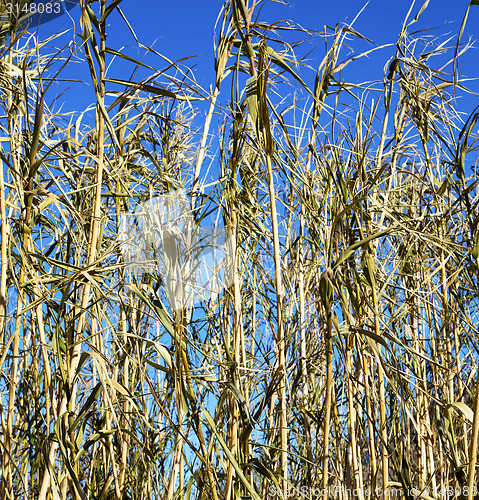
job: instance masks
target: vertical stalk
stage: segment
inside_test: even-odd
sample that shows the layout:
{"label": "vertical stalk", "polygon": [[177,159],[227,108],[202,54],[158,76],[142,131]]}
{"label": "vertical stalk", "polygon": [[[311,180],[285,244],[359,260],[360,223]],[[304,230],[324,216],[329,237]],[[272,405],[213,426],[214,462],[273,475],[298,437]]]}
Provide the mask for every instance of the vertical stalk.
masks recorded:
{"label": "vertical stalk", "polygon": [[[233,298],[234,302],[233,309],[233,322],[232,337],[229,341],[229,346],[230,352],[233,352],[233,361],[234,365],[231,369],[234,375],[232,383],[240,384],[240,380],[238,368],[241,359],[240,346],[240,342],[242,335],[242,308],[240,284],[238,269],[239,268],[237,243],[238,239],[238,224],[234,205],[232,202],[231,207],[231,217],[233,240]],[[229,400],[230,415],[229,436],[229,448],[233,456],[237,457],[238,451],[239,415],[237,402],[232,394]],[[228,466],[226,490],[226,500],[230,500],[234,496],[233,480],[235,475],[233,465],[229,461]]]}
{"label": "vertical stalk", "polygon": [[[382,446],[381,451],[382,474],[383,478],[383,498],[385,499],[389,497],[388,487],[389,485],[389,466],[387,444],[388,446],[388,438],[386,416],[385,387],[385,377],[380,360],[377,360],[377,372],[379,388],[380,425]],[[372,286],[374,317],[374,323],[375,333],[379,338],[381,334],[380,330],[378,302],[377,298],[376,287]],[[379,351],[381,354],[381,347],[379,346]]]}
{"label": "vertical stalk", "polygon": [[8,265],[7,252],[8,242],[9,226],[7,221],[6,204],[6,195],[4,177],[4,165],[2,160],[0,158],[0,221],[1,225],[0,230],[1,243],[0,252],[0,256],[1,260],[0,265],[0,345],[5,346],[5,334],[7,307],[7,273]]}
{"label": "vertical stalk", "polygon": [[[7,223],[6,204],[6,196],[4,180],[4,174],[3,161],[0,160],[0,207],[1,239],[0,288],[0,345],[3,349],[6,344],[6,331],[7,299],[7,274],[8,262],[7,257],[8,231],[9,227]],[[5,429],[2,425],[5,436],[5,449],[2,454],[2,462],[3,476],[0,487],[0,493],[6,496],[5,479],[9,474],[10,467],[9,463],[10,459],[9,455],[6,451],[9,444],[7,440],[9,429]]]}
{"label": "vertical stalk", "polygon": [[372,386],[371,373],[371,369],[366,359],[366,355],[363,348],[361,353],[362,363],[362,368],[365,375],[364,380],[364,385],[366,405],[368,432],[368,444],[370,468],[370,475],[371,489],[373,493],[373,498],[376,498],[377,484],[377,460],[375,442],[375,435],[373,421],[372,417],[373,413],[373,408],[371,403],[370,388]]}
{"label": "vertical stalk", "polygon": [[[470,441],[469,454],[468,483],[468,489],[467,500],[472,500],[475,496],[477,487],[475,483],[478,443],[479,425],[479,368],[476,375],[476,384],[475,389],[476,391],[474,403],[474,415],[473,424]],[[479,273],[479,259],[477,256],[475,260],[476,269]]]}
{"label": "vertical stalk", "polygon": [[329,499],[328,482],[329,476],[328,472],[329,466],[329,446],[331,419],[332,392],[333,386],[332,347],[332,313],[329,301],[328,299],[326,306],[326,311],[327,321],[325,335],[326,376],[326,391],[324,403],[324,416],[323,446],[322,483],[321,481],[322,497],[325,500]]}
{"label": "vertical stalk", "polygon": [[272,224],[273,234],[275,277],[276,300],[277,312],[277,329],[276,340],[280,378],[278,393],[280,404],[280,462],[282,478],[282,490],[284,498],[287,498],[288,486],[288,458],[287,454],[288,440],[288,429],[286,391],[286,350],[283,319],[283,300],[284,294],[283,290],[279,235],[276,204],[276,198],[273,175],[271,157],[266,154],[266,160]]}
{"label": "vertical stalk", "polygon": [[359,447],[357,437],[357,413],[356,409],[358,399],[357,394],[358,388],[356,384],[353,388],[351,378],[353,373],[352,354],[352,350],[351,346],[347,346],[346,357],[347,394],[348,417],[349,431],[350,436],[351,462],[354,481],[354,487],[358,492],[358,498],[364,499],[363,490],[362,465],[360,461],[358,461],[358,449]]}
{"label": "vertical stalk", "polygon": [[300,234],[298,258],[299,262],[299,275],[298,282],[299,296],[300,344],[301,366],[302,390],[302,397],[303,417],[305,436],[305,447],[307,460],[307,481],[309,486],[312,486],[311,464],[314,460],[311,445],[311,435],[310,418],[305,410],[309,397],[309,381],[307,365],[307,351],[305,297],[304,268],[304,234],[305,214],[304,203],[301,204],[300,227]]}
{"label": "vertical stalk", "polygon": [[[4,430],[4,449],[2,453],[2,467],[3,471],[1,483],[1,494],[13,498],[11,462],[12,449],[11,442],[13,423],[13,413],[15,388],[14,387],[18,354],[14,354],[16,349],[17,351],[21,325],[21,313],[23,300],[24,263],[22,259],[19,281],[19,285],[17,300],[15,328],[13,334],[14,338],[13,357],[12,366],[10,370],[11,376],[9,383],[9,399],[6,423]],[[2,296],[2,315],[1,320],[4,328],[0,331],[2,346],[6,346],[5,330],[6,322],[6,272],[8,264],[6,249],[7,240],[6,227],[7,229],[6,219],[5,192],[3,166],[2,161],[2,194],[2,250],[1,274]],[[14,171],[18,173],[17,183],[20,189],[19,196],[24,197],[20,163],[20,150],[16,138],[20,132],[18,128],[18,117],[14,113],[8,115],[8,130],[10,138],[10,148]],[[9,109],[13,109],[13,93],[8,92],[6,99]],[[12,64],[13,50],[9,49],[7,58],[8,64]],[[10,39],[16,35],[12,28],[10,34]],[[26,102],[28,106],[28,99],[25,95]],[[25,231],[25,224],[22,229]]]}
{"label": "vertical stalk", "polygon": [[[106,66],[105,62],[106,36],[106,24],[105,19],[99,23],[100,46],[99,51],[99,75],[97,81],[94,66],[94,62],[88,44],[88,36],[85,29],[85,22],[90,22],[86,9],[86,0],[80,0],[82,15],[83,35],[89,64],[98,101],[96,109],[96,132],[97,144],[94,205],[93,210],[87,264],[88,268],[92,266],[96,259],[101,217],[101,199],[103,183],[105,136],[105,120],[103,115],[105,96],[105,86]],[[76,329],[72,328],[68,340],[68,371],[67,375],[70,387],[70,397],[68,401],[66,394],[62,399],[58,413],[58,419],[66,412],[69,400],[71,412],[75,408],[71,405],[75,402],[77,385],[74,381],[79,363],[82,346],[82,336],[85,329],[86,319],[86,312],[90,297],[91,284],[88,280],[83,288],[80,306],[77,311],[79,316]],[[46,466],[38,499],[45,500],[50,487],[51,479],[48,466]],[[58,446],[58,441],[50,444],[47,461],[54,467],[54,459]],[[100,16],[104,15],[107,0],[100,0]]]}
{"label": "vertical stalk", "polygon": [[[174,454],[173,464],[168,487],[167,500],[173,500],[176,496],[175,491],[175,487],[178,475],[182,467],[183,459],[184,433],[184,420],[183,401],[187,397],[182,393],[185,388],[183,368],[183,350],[182,341],[183,337],[182,320],[183,316],[182,311],[177,315],[174,322],[175,334],[175,366],[176,364],[174,377],[175,381],[175,395],[178,421],[176,435],[176,440]],[[183,486],[180,478],[179,492],[183,492]]]}

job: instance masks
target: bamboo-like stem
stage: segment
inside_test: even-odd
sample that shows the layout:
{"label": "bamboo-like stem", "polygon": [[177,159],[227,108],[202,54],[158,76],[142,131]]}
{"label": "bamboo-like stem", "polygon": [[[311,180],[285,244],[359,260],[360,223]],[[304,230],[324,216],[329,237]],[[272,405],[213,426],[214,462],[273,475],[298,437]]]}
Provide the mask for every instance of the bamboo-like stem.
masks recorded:
{"label": "bamboo-like stem", "polygon": [[287,499],[288,483],[288,425],[287,412],[286,389],[286,349],[283,318],[283,298],[284,296],[282,278],[282,272],[280,248],[278,222],[276,206],[276,198],[271,158],[267,155],[266,160],[268,179],[269,196],[270,200],[273,241],[275,276],[276,302],[277,310],[277,323],[276,342],[278,359],[277,360],[281,379],[279,384],[278,393],[280,404],[280,462],[282,482],[282,493]]}
{"label": "bamboo-like stem", "polygon": [[[123,371],[122,373],[124,386],[128,388],[130,380],[130,362],[129,353],[126,348],[127,338],[127,316],[124,302],[122,301],[120,305],[118,331],[119,336],[125,344],[124,351]],[[128,459],[128,452],[130,440],[130,436],[125,436],[122,440],[121,456],[119,470],[119,483],[122,494],[125,490],[125,480],[127,471]],[[118,270],[119,282],[119,290],[125,290],[125,271],[123,267]],[[123,409],[125,417],[125,427],[129,420],[127,416],[130,414],[131,402],[125,398]],[[117,220],[119,220],[119,206],[117,202]]]}
{"label": "bamboo-like stem", "polygon": [[[230,370],[234,373],[233,383],[240,384],[238,365],[240,362],[240,351],[242,332],[242,309],[240,285],[239,274],[239,259],[238,250],[236,247],[238,239],[237,228],[237,220],[234,206],[232,206],[231,220],[233,239],[233,253],[232,257],[233,271],[233,324],[232,335],[229,344],[230,352],[234,353],[233,361],[234,365]],[[237,403],[233,395],[231,395],[229,401],[231,417],[229,428],[229,448],[233,456],[237,456],[238,451],[239,416]],[[234,492],[233,486],[234,470],[231,461],[228,466],[226,489],[225,499],[229,500],[233,498]]]}
{"label": "bamboo-like stem", "polygon": [[8,236],[10,229],[7,219],[6,206],[6,196],[4,176],[4,163],[0,158],[0,221],[1,225],[0,230],[1,243],[0,250],[0,256],[1,260],[0,265],[0,345],[5,346],[5,333],[7,309],[7,303],[8,299],[7,294],[7,278],[8,260],[7,256]]}
{"label": "bamboo-like stem", "polygon": [[332,352],[332,313],[330,307],[326,311],[325,349],[326,374],[325,381],[324,414],[323,442],[322,481],[321,480],[322,498],[325,500],[329,498],[329,490],[328,486],[329,476],[329,459],[331,415],[333,381]]}
{"label": "bamboo-like stem", "polygon": [[[383,483],[382,495],[385,500],[389,495],[388,489],[389,485],[389,462],[387,445],[388,447],[388,436],[386,414],[385,387],[385,375],[379,359],[377,365],[377,373],[379,389],[380,430],[382,443],[381,452],[381,456]],[[379,312],[378,307],[377,295],[375,285],[372,288],[374,315],[374,326],[376,335],[380,336]]]}
{"label": "bamboo-like stem", "polygon": [[[177,415],[177,421],[178,419],[173,463],[168,486],[167,499],[172,500],[177,496],[175,489],[178,476],[182,467],[183,459],[184,435],[184,417],[183,402],[186,397],[183,393],[186,387],[185,377],[183,363],[183,348],[182,344],[184,323],[183,322],[183,311],[177,312],[174,324],[175,328],[175,342],[175,365],[174,384]],[[180,476],[180,483],[178,489],[181,495],[183,491]]]}
{"label": "bamboo-like stem", "polygon": [[[12,363],[10,371],[8,407],[7,418],[6,433],[4,438],[5,446],[5,455],[6,483],[7,494],[13,499],[13,483],[10,457],[12,453],[12,448],[13,426],[15,401],[16,389],[18,381],[18,372],[19,354],[20,334],[22,326],[23,313],[22,315],[24,300],[22,287],[18,292],[15,328],[13,334],[13,342]],[[22,267],[19,281],[21,287],[25,279],[25,268]]]}
{"label": "bamboo-like stem", "polygon": [[[354,481],[353,489],[356,489],[358,498],[364,499],[362,468],[362,464],[358,459],[358,440],[356,427],[357,425],[357,413],[356,408],[358,399],[357,394],[358,389],[357,384],[353,389],[351,378],[348,376],[347,384],[348,406],[349,415],[348,420],[349,431],[351,438],[351,443],[350,447],[351,453],[351,462]],[[347,347],[346,358],[346,366],[349,373],[353,374],[352,357],[351,349]]]}
{"label": "bamboo-like stem", "polygon": [[[298,266],[299,316],[301,367],[302,389],[302,404],[303,408],[307,408],[310,390],[307,363],[307,349],[306,326],[305,292],[304,271],[304,236],[305,214],[304,204],[302,204],[301,209],[299,236],[300,234],[298,257],[299,264]],[[309,417],[306,411],[303,411],[304,426],[305,434],[305,444],[306,456],[308,460],[307,465],[307,480],[310,487],[312,483],[311,463],[314,461],[312,450],[311,425]]]}
{"label": "bamboo-like stem", "polygon": [[[97,257],[97,249],[101,217],[101,201],[103,182],[105,135],[105,123],[103,114],[105,95],[105,87],[106,65],[105,61],[106,35],[106,24],[104,20],[100,25],[100,64],[98,81],[93,82],[98,92],[97,96],[98,100],[96,112],[97,152],[95,183],[95,191],[87,265],[92,267]],[[79,310],[79,317],[76,330],[72,330],[69,339],[69,357],[68,376],[71,389],[70,405],[75,401],[77,385],[74,381],[76,376],[82,345],[81,338],[85,328],[87,307],[90,297],[91,284],[88,280],[83,288]],[[49,469],[46,468],[44,474],[38,500],[45,500],[50,486],[51,479]],[[48,454],[48,459],[52,464],[58,446],[58,442],[52,442]],[[64,396],[59,408],[58,416],[61,417],[67,409],[67,400]],[[105,12],[106,0],[100,0],[100,7],[101,16]],[[81,0],[81,8],[86,17],[86,4]],[[92,69],[95,65],[89,52],[89,62]],[[88,37],[84,33],[85,41]]]}
{"label": "bamboo-like stem", "polygon": [[[194,193],[198,189],[201,170],[202,164],[204,160],[206,153],[206,145],[208,138],[209,131],[218,96],[220,91],[220,87],[218,84],[215,88],[211,98],[210,106],[205,118],[204,126],[201,141],[198,152],[192,186],[192,192]],[[194,204],[194,197],[193,199],[193,206]]]}
{"label": "bamboo-like stem", "polygon": [[[479,368],[476,372],[476,377],[474,407],[474,412],[473,423],[470,440],[469,449],[468,485],[467,500],[471,500],[475,497],[475,493],[476,486],[475,482],[477,457],[479,428]],[[479,258],[476,258],[475,263],[476,269],[479,273]]]}
{"label": "bamboo-like stem", "polygon": [[[389,494],[388,488],[389,478],[389,466],[387,446],[388,445],[387,436],[386,410],[385,395],[385,379],[383,370],[380,360],[378,360],[377,367],[377,373],[379,389],[380,428],[382,441],[381,456],[383,483],[382,494],[385,500]],[[382,166],[385,140],[393,91],[393,85],[394,81],[392,78],[389,84],[389,90],[387,93],[387,100],[385,112],[378,150],[377,154],[376,167],[379,170]],[[374,329],[377,336],[381,336],[379,318],[379,312],[376,288],[372,283],[373,315],[374,313]],[[372,199],[375,200],[376,196],[376,190],[373,190]],[[373,268],[369,271],[374,273]],[[371,264],[371,268],[375,267]]]}
{"label": "bamboo-like stem", "polygon": [[[6,205],[6,196],[4,178],[4,165],[0,159],[0,211],[1,233],[1,249],[0,278],[0,345],[3,349],[5,345],[7,312],[7,271],[8,263],[7,256],[8,234],[9,226],[7,222]],[[5,458],[2,462],[2,480],[0,484],[0,492],[3,496],[7,494],[6,490],[5,477],[8,478],[10,468],[9,464],[10,460],[9,455],[5,453]],[[8,450],[7,445],[9,444],[6,439],[9,431],[2,425],[5,438],[5,449]]]}
{"label": "bamboo-like stem", "polygon": [[[371,490],[373,491],[373,496],[375,497],[377,489],[377,459],[375,441],[375,434],[372,418],[367,418],[368,430],[368,447],[369,457]],[[370,392],[371,382],[371,370],[368,362],[367,361],[365,352],[363,349],[361,354],[362,362],[362,368],[365,374],[364,382],[364,386],[366,406],[366,415],[373,415]]]}
{"label": "bamboo-like stem", "polygon": [[476,468],[479,427],[479,371],[478,369],[476,379],[476,393],[474,403],[474,417],[471,435],[469,451],[468,483],[468,491],[467,500],[472,500],[474,496]]}
{"label": "bamboo-like stem", "polygon": [[[12,375],[18,362],[18,346],[21,324],[21,313],[23,301],[23,291],[22,287],[25,277],[25,266],[22,262],[20,273],[16,312],[16,318],[13,336],[14,345],[12,366],[10,370],[8,410],[6,420],[6,425],[4,425],[4,451],[2,458],[2,467],[3,471],[1,485],[1,494],[13,498],[12,470],[11,470],[13,414],[15,387],[15,377]],[[10,138],[10,148],[12,151],[12,157],[13,163],[19,177],[18,182],[19,187],[23,187],[23,180],[20,175],[19,146],[15,138],[19,131],[17,121],[18,117],[12,113],[8,117],[8,130]],[[6,267],[8,264],[7,254],[3,253],[7,243],[6,236],[5,188],[2,168],[2,273],[6,272]],[[1,321],[4,327],[6,326],[6,290],[4,290],[2,296],[4,308]],[[7,95],[7,102],[10,109],[13,102],[13,95],[10,91]],[[2,347],[6,345],[5,328],[3,328],[0,334],[2,337]],[[7,56],[8,63],[11,64],[13,59],[13,54],[10,49]],[[15,32],[11,28],[10,37],[15,36]],[[23,197],[24,195],[23,190],[19,194]],[[2,274],[2,287],[4,282]],[[25,234],[23,239],[25,243]]]}

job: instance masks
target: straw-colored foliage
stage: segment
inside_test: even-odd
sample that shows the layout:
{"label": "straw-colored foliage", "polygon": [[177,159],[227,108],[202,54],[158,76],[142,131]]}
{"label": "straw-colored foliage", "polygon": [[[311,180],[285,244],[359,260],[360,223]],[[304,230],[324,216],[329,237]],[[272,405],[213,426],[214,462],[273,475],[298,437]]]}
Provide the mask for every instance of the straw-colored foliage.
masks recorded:
{"label": "straw-colored foliage", "polygon": [[[207,91],[193,79],[188,59],[177,63],[143,45],[122,14],[120,1],[81,2],[73,14],[81,31],[61,50],[52,49],[57,40],[38,41],[4,15],[0,59],[0,205],[1,233],[0,318],[0,497],[7,499],[161,499],[386,498],[433,498],[474,497],[479,403],[477,387],[479,214],[475,174],[477,111],[460,107],[467,93],[459,58],[467,47],[459,37],[439,38],[414,29],[419,6],[413,7],[396,42],[379,48],[345,23],[313,35],[289,22],[266,23],[268,5],[246,0],[226,0],[215,26],[215,79]],[[187,191],[197,221],[216,210],[234,242],[232,282],[213,299],[172,310],[161,269],[132,273],[125,263],[118,238],[121,215],[153,197],[179,189]],[[62,76],[72,62],[82,65],[93,101],[90,109],[70,114],[61,113],[59,91],[71,85]],[[383,79],[362,84],[354,79],[355,69],[368,60],[353,49],[358,43],[385,64]],[[108,46],[107,34],[122,22],[146,56],[137,62],[123,48]],[[298,41],[312,38],[324,59],[313,67],[295,55],[306,53]],[[247,98],[244,85],[254,75],[258,90]]]}

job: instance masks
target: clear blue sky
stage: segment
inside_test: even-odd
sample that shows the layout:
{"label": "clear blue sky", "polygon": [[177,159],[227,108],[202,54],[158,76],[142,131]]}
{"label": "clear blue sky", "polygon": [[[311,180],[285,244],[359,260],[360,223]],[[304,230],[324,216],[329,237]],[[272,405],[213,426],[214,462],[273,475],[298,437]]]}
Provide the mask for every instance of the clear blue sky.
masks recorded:
{"label": "clear blue sky", "polygon": [[[177,0],[166,2],[159,2],[151,0],[123,0],[121,7],[145,44],[155,44],[156,48],[174,60],[190,55],[210,53],[206,57],[198,60],[198,71],[207,73],[207,69],[212,70],[212,30],[221,2],[209,1]],[[351,22],[366,3],[360,0],[335,0],[331,1],[311,0],[292,0],[289,7],[265,1],[260,19],[272,22],[283,19],[290,19],[308,29],[322,31],[324,25],[334,26],[342,21]],[[410,0],[371,0],[357,20],[354,26],[360,32],[378,44],[394,43],[411,4]],[[438,27],[437,34],[457,34],[469,0],[430,0],[429,5],[416,25],[418,29]],[[464,36],[464,41],[470,36],[478,39],[479,7],[471,7],[469,19]],[[323,40],[319,36],[310,38],[309,45],[312,49],[315,45],[319,48],[311,57],[311,64],[318,63],[324,52]],[[415,15],[423,2],[417,1],[412,11]],[[381,57],[386,60],[393,52],[392,48]],[[122,41],[122,34],[118,32],[118,41]],[[371,48],[364,43],[363,49]]]}
{"label": "clear blue sky", "polygon": [[[155,49],[174,61],[189,56],[200,56],[183,62],[184,66],[194,64],[195,77],[200,85],[207,89],[214,81],[213,28],[222,2],[189,0],[158,1],[154,0],[123,0],[120,6],[142,43]],[[289,19],[308,29],[322,31],[325,24],[334,27],[337,23],[346,22],[350,23],[364,6],[366,6],[354,25],[355,29],[379,45],[395,43],[405,17],[412,3],[408,0],[370,0],[368,4],[358,0],[340,0],[325,2],[318,0],[290,0],[290,6],[283,6],[269,1],[263,2],[260,20],[267,22]],[[430,34],[446,39],[448,33],[452,38],[448,45],[454,45],[469,0],[430,0],[428,7],[411,30],[435,28]],[[385,63],[394,55],[396,49],[392,46],[352,63],[343,77],[358,82],[383,79]],[[123,20],[116,13],[109,18],[110,26],[107,45],[117,50],[123,49],[130,56],[141,59],[145,54],[138,48]],[[95,100],[92,88],[82,83],[72,83],[70,92],[65,94],[64,109],[69,111],[80,110]],[[323,38],[319,35],[307,37],[307,41],[299,52],[304,54],[312,49],[307,62],[316,69],[325,53]],[[463,41],[479,38],[479,6],[472,6],[463,37]],[[477,78],[477,49],[473,48],[461,59],[459,71],[471,78]],[[40,37],[72,27],[72,21],[66,15],[40,26]],[[108,75],[118,78],[130,79],[132,67],[116,60]],[[71,63],[66,76],[89,82],[87,66]],[[371,49],[375,45],[355,40],[352,44],[355,53]],[[479,102],[476,96],[463,101],[462,111],[472,110]],[[148,55],[146,62],[158,69],[164,67],[164,62]],[[78,32],[80,7],[76,6],[70,11]],[[301,69],[300,73],[307,82],[312,84],[314,72]],[[416,1],[411,18],[418,12],[424,1]],[[71,38],[71,32],[61,39],[66,44]],[[474,82],[470,86],[479,92],[479,82]],[[342,58],[347,57],[347,51],[343,51]]]}
{"label": "clear blue sky", "polygon": [[[162,50],[174,59],[195,53],[205,53],[212,49],[212,30],[221,1],[200,2],[192,0],[178,0],[167,2],[159,2],[152,0],[124,0],[120,5],[123,10],[146,44],[152,44],[156,41],[156,47]],[[287,7],[269,2],[265,2],[261,16],[262,20],[273,22],[282,19],[291,19],[305,28],[321,31],[325,24],[332,26],[341,21],[351,22],[366,3],[359,0],[340,0],[325,2],[318,0],[297,0],[289,2],[291,6]],[[356,29],[379,44],[395,41],[403,20],[411,4],[410,0],[371,0],[355,24]],[[468,2],[464,0],[431,0],[418,25],[421,28],[447,25],[441,32],[457,33]],[[477,37],[478,31],[479,7],[472,7],[465,33]],[[417,1],[413,10],[414,14],[419,10],[422,2]]]}

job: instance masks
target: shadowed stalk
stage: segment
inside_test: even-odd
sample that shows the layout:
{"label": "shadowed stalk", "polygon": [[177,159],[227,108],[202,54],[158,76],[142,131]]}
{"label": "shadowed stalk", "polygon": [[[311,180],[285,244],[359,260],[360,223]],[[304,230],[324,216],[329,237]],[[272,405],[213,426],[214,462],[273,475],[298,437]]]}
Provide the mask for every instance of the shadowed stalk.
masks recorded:
{"label": "shadowed stalk", "polygon": [[[478,448],[479,424],[479,370],[476,370],[476,380],[474,405],[473,409],[474,415],[469,447],[468,485],[467,500],[472,500],[475,496],[474,492],[476,473],[477,452]],[[479,260],[476,255],[475,265],[479,275]],[[477,254],[477,249],[475,249],[475,250]]]}
{"label": "shadowed stalk", "polygon": [[277,305],[277,326],[276,339],[278,358],[277,362],[279,370],[278,376],[280,377],[278,392],[280,407],[280,461],[282,481],[282,489],[284,497],[287,498],[288,484],[288,424],[287,411],[286,388],[286,348],[283,318],[283,299],[284,295],[282,282],[281,263],[276,205],[276,196],[274,186],[274,180],[270,155],[266,156],[268,178],[269,192],[271,208],[271,214],[273,237],[274,260],[276,297]]}

